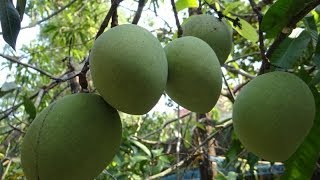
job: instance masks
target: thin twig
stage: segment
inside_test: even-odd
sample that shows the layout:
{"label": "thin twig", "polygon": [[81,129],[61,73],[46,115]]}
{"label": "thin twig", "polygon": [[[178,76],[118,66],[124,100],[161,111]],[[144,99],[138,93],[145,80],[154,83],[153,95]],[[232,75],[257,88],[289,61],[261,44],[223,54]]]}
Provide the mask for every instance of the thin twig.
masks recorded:
{"label": "thin twig", "polygon": [[183,32],[181,25],[179,21],[178,13],[176,8],[174,0],[171,0],[171,3],[174,14],[176,25],[178,30],[177,35],[178,39],[179,38],[182,36]]}
{"label": "thin twig", "polygon": [[108,25],[111,18],[119,5],[122,0],[114,0],[112,3],[112,4],[106,16],[101,24],[99,29],[95,37],[96,40],[104,31]]}
{"label": "thin twig", "polygon": [[168,125],[174,122],[184,118],[185,117],[186,117],[192,114],[192,112],[190,112],[184,115],[180,116],[180,118],[175,118],[167,121],[158,129],[144,136],[142,139],[144,139],[156,133],[161,131]]}
{"label": "thin twig", "polygon": [[139,0],[138,7],[132,22],[132,24],[138,24],[138,22],[141,16],[143,9],[145,5],[145,0]]}
{"label": "thin twig", "polygon": [[10,56],[3,54],[0,53],[0,56],[10,61],[11,62],[16,63],[25,67],[30,68],[40,73],[41,74],[46,76],[50,78],[51,79],[57,80],[58,78],[55,77],[46,72],[45,71],[38,68],[29,64],[21,62],[18,60]]}
{"label": "thin twig", "polygon": [[260,69],[259,74],[263,74],[267,68],[268,70],[270,66],[270,62],[266,54],[264,43],[264,37],[263,32],[261,28],[261,27],[263,16],[261,12],[261,10],[254,1],[255,0],[249,0],[251,6],[253,10],[257,16],[259,24],[258,35],[259,33],[259,47],[262,60],[262,65]]}
{"label": "thin twig", "polygon": [[227,69],[229,71],[233,73],[239,74],[250,79],[253,79],[255,76],[244,71],[245,70],[240,69],[236,69],[235,67],[224,64],[223,67]]}
{"label": "thin twig", "polygon": [[229,86],[229,85],[226,79],[224,74],[222,74],[224,81],[225,85],[226,85],[230,96],[228,96],[229,100],[233,103],[235,102],[235,99],[230,87]]}

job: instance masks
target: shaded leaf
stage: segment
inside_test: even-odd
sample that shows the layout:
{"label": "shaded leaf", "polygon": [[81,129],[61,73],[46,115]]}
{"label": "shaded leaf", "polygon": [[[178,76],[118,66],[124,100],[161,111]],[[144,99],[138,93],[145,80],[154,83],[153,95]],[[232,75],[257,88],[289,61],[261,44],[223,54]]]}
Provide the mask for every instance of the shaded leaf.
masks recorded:
{"label": "shaded leaf", "polygon": [[145,145],[138,141],[131,139],[129,140],[136,146],[146,153],[149,157],[152,157],[152,153],[151,152]]}
{"label": "shaded leaf", "polygon": [[306,16],[303,20],[303,22],[306,28],[306,32],[307,30],[310,34],[313,41],[313,44],[317,44],[318,34],[317,26],[313,15],[311,16]]}
{"label": "shaded leaf", "polygon": [[241,30],[238,26],[234,27],[233,25],[234,28],[240,35],[248,40],[249,40],[254,43],[258,41],[259,36],[255,28],[250,24],[246,21],[240,18]]}
{"label": "shaded leaf", "polygon": [[311,179],[318,157],[319,159],[320,153],[320,143],[319,139],[320,125],[320,98],[319,94],[315,88],[316,87],[310,87],[313,91],[316,102],[317,112],[316,110],[316,115],[313,126],[309,133],[302,144],[300,146],[296,152],[286,161],[285,162],[285,171],[281,178],[284,179]]}
{"label": "shaded leaf", "polygon": [[226,157],[226,161],[227,159],[226,163],[232,161],[236,159],[238,155],[243,149],[241,146],[241,142],[237,139],[233,139],[230,147],[226,153],[225,155]]}
{"label": "shaded leaf", "polygon": [[320,38],[318,38],[316,47],[315,52],[315,54],[313,60],[318,67],[319,69],[320,65]]}
{"label": "shaded leaf", "polygon": [[13,82],[5,82],[0,89],[0,98],[9,93],[13,91],[18,88],[17,85]]}
{"label": "shaded leaf", "polygon": [[20,21],[20,16],[18,12],[15,8],[11,0],[1,0],[0,3],[0,17],[1,25],[3,33],[3,37],[6,42],[15,50],[16,42],[21,26]]}
{"label": "shaded leaf", "polygon": [[26,113],[28,114],[30,119],[34,119],[36,116],[36,109],[34,103],[26,96],[24,96],[23,99],[23,104],[25,108]]}
{"label": "shaded leaf", "polygon": [[250,167],[250,171],[253,171],[254,170],[254,166],[258,161],[260,158],[252,153],[250,151],[247,156],[247,162],[248,160],[247,164],[248,163]]}
{"label": "shaded leaf", "polygon": [[198,3],[197,0],[178,0],[176,3],[176,7],[177,11],[180,11],[186,8],[189,8],[198,7]]}
{"label": "shaded leaf", "polygon": [[261,28],[265,33],[266,31],[266,38],[273,38],[277,36],[286,26],[289,22],[291,18],[304,8],[306,3],[311,2],[313,1],[311,0],[301,0],[297,1],[287,0],[278,0],[270,7],[264,16],[262,20]]}
{"label": "shaded leaf", "polygon": [[23,19],[23,17],[25,10],[26,4],[26,0],[17,0],[17,4],[16,8],[20,16],[20,21],[24,20]]}
{"label": "shaded leaf", "polygon": [[298,37],[293,39],[288,37],[284,40],[274,52],[270,58],[271,62],[277,66],[287,69],[292,68],[307,47],[310,42],[311,38],[310,34],[306,31],[303,31]]}

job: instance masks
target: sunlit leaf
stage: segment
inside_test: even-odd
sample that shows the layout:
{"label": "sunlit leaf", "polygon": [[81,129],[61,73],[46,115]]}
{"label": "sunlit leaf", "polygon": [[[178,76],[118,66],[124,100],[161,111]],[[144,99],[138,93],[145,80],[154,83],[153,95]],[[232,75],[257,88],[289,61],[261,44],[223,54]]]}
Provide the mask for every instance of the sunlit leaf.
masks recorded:
{"label": "sunlit leaf", "polygon": [[240,20],[241,28],[241,30],[238,26],[233,28],[243,37],[249,40],[254,43],[256,43],[258,40],[259,36],[256,29],[253,26],[243,19],[239,18]]}
{"label": "sunlit leaf", "polygon": [[138,141],[131,139],[129,140],[136,146],[146,153],[149,157],[152,157],[152,153],[151,152],[145,145]]}
{"label": "sunlit leaf", "polygon": [[177,12],[178,11],[180,11],[186,8],[189,8],[198,7],[198,1],[196,0],[178,0],[175,5],[176,5]]}

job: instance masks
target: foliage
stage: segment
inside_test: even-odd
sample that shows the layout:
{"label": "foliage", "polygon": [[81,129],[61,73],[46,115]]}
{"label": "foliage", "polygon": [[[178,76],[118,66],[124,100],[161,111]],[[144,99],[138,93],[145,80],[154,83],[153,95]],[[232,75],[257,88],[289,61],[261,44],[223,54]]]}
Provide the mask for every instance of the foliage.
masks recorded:
{"label": "foliage", "polygon": [[[4,179],[23,179],[24,177],[20,162],[20,146],[23,136],[37,113],[57,99],[67,94],[83,91],[96,92],[91,80],[87,58],[98,31],[107,29],[118,24],[130,23],[135,19],[139,20],[138,25],[145,27],[153,33],[163,45],[178,37],[176,22],[172,6],[176,7],[179,23],[183,23],[192,14],[206,13],[222,17],[227,20],[233,29],[233,51],[222,68],[225,80],[219,101],[214,109],[205,115],[187,112],[175,104],[165,96],[167,106],[172,108],[166,113],[156,112],[140,116],[133,116],[122,113],[121,117],[123,124],[123,141],[119,151],[110,165],[99,175],[96,179],[135,179],[158,178],[173,172],[179,174],[188,169],[197,168],[214,157],[220,157],[225,160],[218,166],[217,179],[235,178],[236,176],[244,178],[248,173],[258,172],[257,165],[263,161],[245,150],[233,132],[230,113],[234,99],[243,86],[257,75],[274,70],[285,70],[296,74],[308,84],[312,91],[319,107],[320,57],[320,37],[319,0],[290,1],[286,0],[243,1],[231,0],[179,0],[172,4],[168,1],[160,0],[128,0],[124,1],[118,0],[107,1],[73,0],[68,1],[54,0],[49,1],[17,0],[17,5],[8,0],[0,2],[0,18],[3,38],[9,45],[2,41],[3,50],[0,54],[0,79],[4,78],[0,90],[0,176]],[[286,171],[282,178],[310,179],[312,175],[319,175],[319,159],[320,146],[318,142],[320,124],[319,119],[319,108],[313,127],[304,142],[292,157],[284,163]],[[21,46],[15,41],[24,38],[21,33],[30,30],[40,29],[35,39]],[[112,8],[113,12],[106,27],[103,22]]]}

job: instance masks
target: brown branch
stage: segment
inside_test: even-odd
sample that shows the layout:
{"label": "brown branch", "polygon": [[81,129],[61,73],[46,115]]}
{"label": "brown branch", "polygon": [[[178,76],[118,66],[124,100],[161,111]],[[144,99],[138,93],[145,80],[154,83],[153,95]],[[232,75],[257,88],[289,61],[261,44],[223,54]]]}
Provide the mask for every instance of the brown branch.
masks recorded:
{"label": "brown branch", "polygon": [[135,15],[133,19],[132,24],[138,24],[138,22],[141,16],[143,9],[145,5],[145,0],[139,0],[138,7]]}
{"label": "brown branch", "polygon": [[174,0],[171,0],[171,3],[174,14],[176,25],[178,30],[177,35],[178,39],[179,38],[182,36],[183,32],[181,25],[179,21],[178,13],[176,8]]}
{"label": "brown branch", "polygon": [[179,117],[180,118],[175,118],[167,121],[158,129],[146,135],[142,138],[140,139],[144,139],[162,130],[168,125],[174,122],[184,118],[185,117],[186,117],[192,114],[192,112],[190,112],[184,115]]}
{"label": "brown branch", "polygon": [[108,25],[110,20],[112,17],[117,8],[122,0],[114,0],[112,3],[112,4],[108,12],[100,26],[100,27],[95,37],[96,40],[104,31]]}
{"label": "brown branch", "polygon": [[240,69],[236,69],[235,67],[224,64],[223,67],[227,69],[229,71],[236,74],[239,74],[250,79],[253,79],[255,76],[251,74],[248,74],[250,73],[243,71],[245,70]]}
{"label": "brown branch", "polygon": [[[111,23],[111,28],[116,27],[114,26],[118,26],[118,15],[117,8],[116,8],[112,16]],[[114,2],[114,0],[111,1]]]}
{"label": "brown branch", "polygon": [[235,99],[230,87],[226,79],[224,74],[222,72],[222,74],[224,81],[225,85],[227,86],[228,92],[230,96],[227,96],[232,103],[236,102],[235,101]]}
{"label": "brown branch", "polygon": [[45,71],[38,68],[29,64],[21,62],[13,57],[6,55],[0,53],[0,56],[10,61],[11,62],[16,63],[25,67],[30,68],[40,73],[41,74],[46,76],[50,78],[51,79],[55,80],[59,79],[55,77],[46,72]]}
{"label": "brown branch", "polygon": [[257,16],[259,24],[258,35],[259,33],[259,45],[260,53],[262,60],[262,65],[258,74],[262,74],[266,71],[265,70],[269,69],[270,65],[270,63],[268,57],[267,58],[265,48],[264,41],[264,37],[263,32],[261,28],[261,27],[263,16],[261,12],[261,8],[257,6],[257,4],[253,1],[255,0],[249,0],[251,6],[253,10]]}

